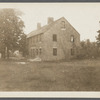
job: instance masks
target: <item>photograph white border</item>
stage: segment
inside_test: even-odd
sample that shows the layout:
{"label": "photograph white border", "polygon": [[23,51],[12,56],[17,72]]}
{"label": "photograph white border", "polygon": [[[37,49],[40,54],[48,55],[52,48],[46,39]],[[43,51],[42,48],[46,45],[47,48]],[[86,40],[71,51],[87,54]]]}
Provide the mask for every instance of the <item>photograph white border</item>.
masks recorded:
{"label": "photograph white border", "polygon": [[76,92],[77,91],[69,92],[62,91],[58,92],[52,92],[54,91],[48,92],[50,91],[45,92],[41,91],[42,92],[0,92],[0,98],[3,98],[1,97],[6,98],[20,98],[18,97],[25,98],[100,98],[100,92],[84,92],[80,91]]}
{"label": "photograph white border", "polygon": [[[84,91],[77,91],[79,92],[75,91],[66,91],[68,92],[62,91],[58,91],[60,92],[56,91],[41,91],[29,92],[31,91],[28,92],[24,91],[26,92],[23,91],[19,92],[21,91],[13,92],[15,91],[11,92],[12,91],[9,92],[5,91],[7,92],[1,91],[0,92],[0,98],[16,98],[14,97],[19,98],[19,97],[24,98],[100,98],[100,92],[91,91],[87,92],[88,91],[82,92]],[[8,5],[7,1],[6,3],[2,3],[0,2],[2,5],[3,8],[3,4],[6,5],[8,6],[6,7],[10,7],[10,4],[13,5],[11,4],[15,4],[13,6],[17,5],[16,4],[12,2],[10,3]],[[30,3],[16,3],[18,4],[22,4],[20,5],[25,4],[25,5],[28,4],[32,4]],[[60,3],[63,4],[63,2]],[[96,4],[98,3],[93,3]]]}

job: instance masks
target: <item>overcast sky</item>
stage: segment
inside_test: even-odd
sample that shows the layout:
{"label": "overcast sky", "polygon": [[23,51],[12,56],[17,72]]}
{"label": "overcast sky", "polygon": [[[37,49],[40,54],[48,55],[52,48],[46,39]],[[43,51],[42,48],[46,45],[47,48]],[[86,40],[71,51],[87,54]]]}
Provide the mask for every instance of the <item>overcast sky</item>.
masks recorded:
{"label": "overcast sky", "polygon": [[100,3],[11,3],[1,3],[0,6],[0,8],[14,8],[18,9],[24,13],[22,17],[23,22],[24,20],[25,26],[25,33],[27,34],[36,29],[37,27],[37,23],[40,22],[42,26],[47,24],[47,18],[50,17],[54,17],[54,20],[56,20],[62,17],[65,17],[76,30],[80,33],[81,39],[82,40],[91,39],[89,40],[94,41],[96,40],[95,37],[96,36],[98,35],[97,30],[99,30],[100,28],[99,22],[100,20]]}

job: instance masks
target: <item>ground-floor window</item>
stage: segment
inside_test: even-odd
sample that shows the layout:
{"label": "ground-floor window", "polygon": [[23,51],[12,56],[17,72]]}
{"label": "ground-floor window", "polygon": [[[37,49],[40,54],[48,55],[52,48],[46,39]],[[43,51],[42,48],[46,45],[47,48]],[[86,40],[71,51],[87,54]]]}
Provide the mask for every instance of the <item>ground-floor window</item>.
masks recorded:
{"label": "ground-floor window", "polygon": [[32,58],[32,48],[31,50],[31,54],[30,52]]}
{"label": "ground-floor window", "polygon": [[57,48],[53,48],[53,55],[56,56],[57,56]]}
{"label": "ground-floor window", "polygon": [[33,48],[33,53],[32,54],[34,58],[35,55],[35,50]]}
{"label": "ground-floor window", "polygon": [[73,57],[74,53],[74,49],[71,49],[71,54]]}
{"label": "ground-floor window", "polygon": [[34,57],[35,53],[34,54],[34,49],[31,49],[30,52],[30,56],[33,57]]}
{"label": "ground-floor window", "polygon": [[42,52],[42,51],[41,47],[39,50],[40,52],[40,56]]}
{"label": "ground-floor window", "polygon": [[38,56],[38,49],[36,49],[36,53]]}
{"label": "ground-floor window", "polygon": [[36,55],[41,55],[42,53],[42,48],[38,48],[36,49],[30,49],[30,56],[33,57],[38,56]]}

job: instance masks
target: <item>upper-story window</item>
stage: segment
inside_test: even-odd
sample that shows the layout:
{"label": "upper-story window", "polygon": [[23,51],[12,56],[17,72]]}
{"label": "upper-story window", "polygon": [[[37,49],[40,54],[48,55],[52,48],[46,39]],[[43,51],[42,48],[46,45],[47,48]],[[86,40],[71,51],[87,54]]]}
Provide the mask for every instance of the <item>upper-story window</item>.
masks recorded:
{"label": "upper-story window", "polygon": [[35,43],[35,38],[33,36],[33,43]]}
{"label": "upper-story window", "polygon": [[62,25],[61,28],[65,29],[65,21],[62,21],[61,24]]}
{"label": "upper-story window", "polygon": [[38,41],[41,42],[41,36],[43,35],[39,34],[38,37]]}
{"label": "upper-story window", "polygon": [[40,40],[40,35],[37,35],[37,42],[41,41]]}
{"label": "upper-story window", "polygon": [[32,44],[32,36],[30,39],[30,43]]}
{"label": "upper-story window", "polygon": [[38,35],[36,35],[36,42],[38,42]]}
{"label": "upper-story window", "polygon": [[57,56],[57,48],[53,48],[53,56]]}
{"label": "upper-story window", "polygon": [[57,41],[57,34],[53,34],[53,41]]}
{"label": "upper-story window", "polygon": [[71,35],[70,40],[72,42],[74,42],[74,37],[75,36]]}
{"label": "upper-story window", "polygon": [[34,37],[32,37],[32,44],[34,44]]}
{"label": "upper-story window", "polygon": [[42,40],[42,34],[40,34],[40,43]]}
{"label": "upper-story window", "polygon": [[34,43],[36,43],[36,36],[34,36]]}

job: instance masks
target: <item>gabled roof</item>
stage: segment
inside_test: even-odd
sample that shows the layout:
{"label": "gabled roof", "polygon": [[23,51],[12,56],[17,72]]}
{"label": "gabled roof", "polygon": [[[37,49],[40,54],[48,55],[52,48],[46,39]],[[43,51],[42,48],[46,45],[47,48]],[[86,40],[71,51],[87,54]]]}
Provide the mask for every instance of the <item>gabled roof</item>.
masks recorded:
{"label": "gabled roof", "polygon": [[61,19],[56,20],[50,24],[48,24],[44,26],[39,29],[35,30],[31,32],[27,35],[27,38],[29,38],[36,35],[43,33],[45,33],[47,31],[55,24],[59,21],[63,19],[66,20],[66,21],[70,27],[72,27],[74,31],[76,31],[77,34],[80,35],[72,25],[63,17],[59,18]]}
{"label": "gabled roof", "polygon": [[48,30],[57,22],[63,18],[65,17],[61,17],[61,18],[55,21],[50,24],[44,26],[39,29],[35,30],[31,32],[27,35],[27,38],[29,38],[36,35],[43,33],[44,33]]}

